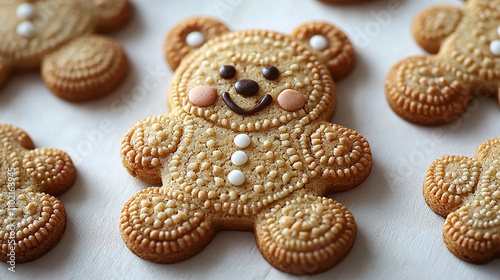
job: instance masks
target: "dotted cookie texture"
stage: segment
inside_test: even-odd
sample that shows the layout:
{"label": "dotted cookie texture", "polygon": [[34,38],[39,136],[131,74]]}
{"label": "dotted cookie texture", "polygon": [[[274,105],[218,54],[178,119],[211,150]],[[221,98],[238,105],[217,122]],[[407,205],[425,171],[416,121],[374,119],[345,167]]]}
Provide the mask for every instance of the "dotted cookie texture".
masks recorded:
{"label": "dotted cookie texture", "polygon": [[48,88],[61,98],[71,101],[82,101],[99,97],[112,91],[124,78],[128,68],[128,63],[124,50],[119,43],[108,37],[101,35],[93,35],[97,32],[109,32],[117,29],[126,23],[131,13],[131,4],[126,0],[12,0],[10,1],[0,1],[0,17],[2,21],[0,28],[0,81],[0,87],[4,85],[11,72],[37,69],[41,68],[41,74]]}
{"label": "dotted cookie texture", "polygon": [[[333,26],[322,23],[309,23],[299,29],[300,33],[324,36],[327,40],[326,47],[333,50],[320,58],[310,46],[301,41],[304,37],[257,30],[231,32],[216,19],[197,18],[178,24],[167,37],[166,56],[177,48],[182,59],[175,72],[169,92],[170,114],[148,118],[137,123],[126,134],[121,147],[122,162],[129,173],[142,180],[163,185],[146,189],[138,193],[125,203],[120,216],[120,230],[123,239],[132,252],[144,259],[160,263],[173,263],[188,259],[202,250],[212,239],[217,232],[223,230],[254,231],[258,248],[266,260],[277,269],[294,274],[313,274],[329,269],[341,260],[351,249],[356,235],[356,226],[353,216],[343,205],[323,196],[328,192],[338,192],[350,189],[362,183],[370,173],[372,161],[369,143],[358,132],[327,122],[334,112],[336,103],[336,91],[329,71],[320,60],[322,58],[340,62],[328,64],[333,68],[344,67],[345,56],[352,56],[352,46],[331,41],[339,38],[345,43],[347,38]],[[207,41],[196,48],[184,48],[188,32],[201,32]],[[335,73],[341,73],[341,69],[333,69]]]}
{"label": "dotted cookie texture", "polygon": [[42,148],[34,149],[32,141],[26,133],[19,128],[10,125],[0,124],[0,239],[1,249],[0,260],[4,262],[12,261],[16,262],[28,262],[37,258],[56,245],[65,231],[66,215],[63,205],[54,195],[59,195],[73,185],[76,177],[76,170],[69,156],[64,152],[50,148]]}
{"label": "dotted cookie texture", "polygon": [[485,263],[499,256],[500,250],[500,137],[485,142],[480,146],[473,158],[461,156],[445,156],[431,164],[427,172],[423,190],[424,198],[431,209],[438,214],[446,218],[443,230],[443,238],[446,245],[453,254],[462,260],[473,263]]}
{"label": "dotted cookie texture", "polygon": [[434,54],[430,56],[408,58],[396,64],[386,78],[386,95],[391,108],[400,116],[408,121],[424,125],[437,125],[451,122],[457,118],[465,111],[468,104],[475,95],[488,94],[499,95],[500,77],[500,8],[500,0],[471,0],[466,2],[463,8],[447,6],[438,6],[429,9],[418,15],[413,24],[413,33],[417,43],[427,51]]}

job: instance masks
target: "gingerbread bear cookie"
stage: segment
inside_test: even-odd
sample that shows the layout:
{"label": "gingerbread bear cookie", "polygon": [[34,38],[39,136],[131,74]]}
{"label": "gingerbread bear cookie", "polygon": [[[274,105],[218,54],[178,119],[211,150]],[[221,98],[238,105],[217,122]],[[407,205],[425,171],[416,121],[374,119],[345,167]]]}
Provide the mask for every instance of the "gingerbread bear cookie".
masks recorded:
{"label": "gingerbread bear cookie", "polygon": [[474,95],[483,94],[500,95],[500,69],[498,65],[500,61],[500,0],[471,0],[466,2],[463,8],[447,6],[437,6],[423,12],[415,20],[413,26],[413,33],[417,41],[426,51],[436,54],[429,56],[408,58],[395,65],[387,76],[386,83],[386,95],[391,108],[400,116],[408,121],[424,125],[437,125],[453,121],[463,113]]}
{"label": "gingerbread bear cookie", "polygon": [[5,0],[0,2],[0,17],[3,21],[0,30],[0,87],[4,85],[10,73],[14,71],[23,71],[41,68],[41,74],[48,88],[61,98],[71,101],[82,101],[99,97],[112,91],[124,78],[128,68],[128,62],[124,51],[120,43],[108,37],[101,35],[94,35],[95,32],[109,32],[117,29],[127,22],[130,14],[131,6],[128,0],[67,0],[63,1],[55,0]]}
{"label": "gingerbread bear cookie", "polygon": [[428,169],[423,189],[424,197],[431,210],[446,218],[443,230],[443,238],[446,245],[451,252],[460,259],[473,263],[485,263],[499,256],[500,250],[500,137],[484,142],[478,149],[474,158],[459,156],[445,156],[433,163]]}
{"label": "gingerbread bear cookie", "polygon": [[[161,183],[162,187],[151,187],[138,193],[125,203],[120,216],[120,230],[123,239],[132,252],[147,260],[160,263],[173,263],[187,259],[201,251],[212,239],[217,232],[223,230],[254,231],[258,248],[266,260],[277,269],[294,274],[313,274],[329,269],[342,259],[352,247],[357,232],[353,216],[343,205],[323,196],[328,192],[339,192],[353,188],[365,180],[371,169],[371,152],[368,142],[358,133],[327,121],[334,113],[336,101],[335,86],[322,58],[338,76],[343,74],[346,61],[352,61],[352,47],[343,33],[327,23],[309,23],[299,27],[289,36],[274,32],[257,30],[231,32],[215,19],[196,18],[179,23],[167,37],[167,57],[172,65],[170,53],[180,54],[183,58],[175,72],[169,92],[170,113],[140,121],[129,130],[122,143],[121,153],[124,166],[134,177],[150,183]],[[325,43],[322,48],[314,49],[304,42],[316,35],[322,36]],[[192,32],[198,32],[198,48],[188,44]]]}
{"label": "gingerbread bear cookie", "polygon": [[1,261],[18,263],[32,261],[56,245],[65,231],[66,215],[63,205],[54,195],[59,195],[73,185],[76,177],[76,170],[69,156],[64,152],[50,148],[39,148],[35,149],[32,140],[22,129],[10,125],[0,124],[0,227]]}

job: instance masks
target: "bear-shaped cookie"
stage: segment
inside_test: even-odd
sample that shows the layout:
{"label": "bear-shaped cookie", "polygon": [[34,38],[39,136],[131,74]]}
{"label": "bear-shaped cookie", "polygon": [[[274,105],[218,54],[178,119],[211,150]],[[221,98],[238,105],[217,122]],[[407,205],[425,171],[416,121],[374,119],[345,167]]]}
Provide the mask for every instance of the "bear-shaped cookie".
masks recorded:
{"label": "bear-shaped cookie", "polygon": [[408,58],[396,64],[389,73],[386,80],[386,97],[393,111],[408,121],[423,125],[437,125],[447,123],[456,119],[463,113],[474,96],[489,94],[499,95],[500,81],[500,17],[500,0],[471,0],[466,2],[463,8],[448,6],[436,6],[425,11],[416,18],[413,24],[413,34],[418,44],[434,55]]}
{"label": "bear-shaped cookie", "polygon": [[424,183],[423,192],[425,200],[431,209],[438,214],[446,218],[443,230],[443,239],[448,249],[457,257],[470,263],[485,263],[499,256],[500,250],[500,137],[485,142],[480,146],[473,158],[462,156],[445,156],[431,164],[427,172]]}
{"label": "bear-shaped cookie", "polygon": [[73,185],[76,177],[76,170],[69,156],[62,151],[50,148],[39,148],[35,149],[32,141],[28,135],[21,129],[12,125],[0,124],[0,240],[1,248],[0,261],[12,264],[32,261],[56,245],[64,233],[66,224],[66,213],[62,203],[52,195],[59,195]]}
{"label": "bear-shaped cookie", "polygon": [[109,32],[117,29],[127,22],[130,14],[131,6],[128,0],[5,0],[0,2],[0,17],[2,21],[0,28],[0,81],[0,87],[4,85],[11,72],[41,69],[42,76],[48,88],[58,96],[69,101],[82,101],[99,97],[112,91],[124,78],[128,68],[128,62],[124,51],[120,43],[106,36],[93,34],[97,32]]}
{"label": "bear-shaped cookie", "polygon": [[[353,48],[344,34],[333,25],[317,22],[304,24],[295,29],[290,36],[271,31],[253,30],[231,32],[216,19],[194,18],[178,24],[166,37],[167,58],[175,52],[183,58],[175,71],[169,92],[170,114],[144,119],[130,129],[123,140],[121,150],[122,162],[129,173],[140,180],[163,185],[140,191],[124,204],[120,219],[120,230],[123,239],[132,252],[147,260],[160,263],[174,263],[190,258],[206,246],[219,230],[253,231],[260,251],[266,260],[277,269],[294,274],[313,274],[329,269],[341,260],[349,251],[355,239],[356,227],[353,216],[343,205],[323,196],[328,192],[339,192],[353,188],[365,180],[371,169],[371,151],[368,143],[358,132],[327,122],[335,111],[336,91],[329,71],[322,62],[322,58],[337,76],[345,75],[345,62],[352,63]],[[315,50],[307,44],[313,36],[321,36],[326,43]],[[198,40],[188,39],[192,32],[197,32]]]}

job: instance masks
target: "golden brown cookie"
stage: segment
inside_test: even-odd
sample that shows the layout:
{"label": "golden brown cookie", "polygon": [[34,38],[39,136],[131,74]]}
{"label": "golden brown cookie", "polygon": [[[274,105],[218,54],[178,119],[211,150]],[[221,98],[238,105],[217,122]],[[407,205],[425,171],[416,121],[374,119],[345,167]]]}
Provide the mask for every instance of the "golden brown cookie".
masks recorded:
{"label": "golden brown cookie", "polygon": [[96,32],[107,32],[117,29],[126,23],[131,13],[131,4],[126,0],[68,0],[64,1],[52,0],[15,0],[0,2],[0,17],[3,23],[0,27],[0,63],[0,87],[4,84],[9,73],[13,71],[22,71],[41,68],[42,76],[50,90],[60,97],[70,101],[82,101],[95,98],[111,92],[121,81],[125,76],[128,66],[127,58],[123,49],[119,43],[108,37],[92,35]]}
{"label": "golden brown cookie", "polygon": [[[213,23],[221,33],[187,54],[176,69],[169,92],[170,113],[140,121],[129,130],[122,143],[121,153],[124,166],[134,177],[150,183],[161,183],[162,187],[151,187],[138,193],[125,203],[120,216],[120,229],[122,237],[129,249],[143,259],[160,263],[173,263],[188,259],[202,250],[218,231],[229,230],[254,231],[257,245],[264,258],[277,269],[294,274],[314,274],[329,269],[341,260],[351,250],[356,234],[356,226],[353,216],[343,205],[323,196],[328,192],[347,191],[363,182],[371,170],[371,151],[368,143],[358,132],[327,122],[335,111],[336,99],[335,86],[328,70],[320,59],[338,59],[330,56],[316,56],[316,51],[296,37],[269,31],[255,30],[229,32],[218,23]],[[330,37],[329,32],[339,32],[333,26],[317,28],[315,24],[307,24],[303,26],[305,34],[328,32],[322,36],[328,40],[345,37],[338,35]],[[178,26],[194,26],[198,19],[192,19]],[[185,34],[176,26],[172,32]],[[327,41],[327,46],[337,46],[336,42]],[[341,63],[333,63],[331,67],[343,67]],[[183,49],[185,41],[177,46]]]}
{"label": "golden brown cookie", "polygon": [[386,79],[386,95],[391,108],[400,116],[408,121],[424,125],[438,125],[453,121],[463,113],[474,95],[485,94],[499,95],[500,77],[500,70],[497,66],[500,62],[500,0],[472,0],[466,2],[463,8],[444,6],[433,7],[417,16],[413,25],[413,31],[416,41],[427,51],[436,54],[429,56],[408,58],[396,64],[389,73]]}
{"label": "golden brown cookie", "polygon": [[52,195],[59,195],[73,185],[76,177],[76,170],[69,156],[62,151],[50,148],[34,148],[32,141],[26,133],[19,128],[1,123],[0,128],[0,226],[0,235],[1,251],[0,260],[11,264],[33,261],[56,245],[64,232],[66,223],[66,214],[62,203]]}
{"label": "golden brown cookie", "polygon": [[[195,50],[205,42],[219,36],[224,33],[229,32],[229,29],[222,23],[216,19],[205,17],[201,17],[197,18],[193,18],[185,20],[174,27],[167,35],[164,41],[164,49],[165,57],[170,67],[174,70],[178,67],[182,59],[191,52]],[[194,37],[190,43],[186,42],[188,36]]]}
{"label": "golden brown cookie", "polygon": [[[327,67],[331,74],[334,80],[338,80],[348,75],[354,67],[355,58],[354,49],[348,37],[340,30],[336,27],[324,22],[309,22],[311,23],[304,24],[291,31],[291,36],[298,38],[301,41],[311,45],[314,53]],[[323,47],[321,37],[324,37],[326,43]]]}
{"label": "golden brown cookie", "polygon": [[473,263],[485,263],[498,256],[500,251],[500,137],[485,142],[480,146],[473,158],[461,156],[445,156],[431,164],[427,172],[423,190],[425,200],[431,209],[438,214],[446,218],[443,230],[443,238],[446,245],[453,254],[462,260]]}

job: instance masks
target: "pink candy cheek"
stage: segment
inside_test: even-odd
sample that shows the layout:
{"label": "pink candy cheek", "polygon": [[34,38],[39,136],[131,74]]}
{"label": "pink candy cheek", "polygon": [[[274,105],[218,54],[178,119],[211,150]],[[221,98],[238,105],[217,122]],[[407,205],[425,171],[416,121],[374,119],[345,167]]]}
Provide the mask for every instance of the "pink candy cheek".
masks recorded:
{"label": "pink candy cheek", "polygon": [[277,102],[279,106],[283,109],[287,111],[291,111],[292,112],[297,111],[303,108],[305,104],[305,98],[303,94],[297,91],[289,89],[286,89],[280,93],[277,99]]}
{"label": "pink candy cheek", "polygon": [[213,105],[217,99],[217,90],[214,88],[210,86],[197,86],[190,91],[188,95],[189,101],[194,105],[200,107],[207,107]]}

